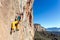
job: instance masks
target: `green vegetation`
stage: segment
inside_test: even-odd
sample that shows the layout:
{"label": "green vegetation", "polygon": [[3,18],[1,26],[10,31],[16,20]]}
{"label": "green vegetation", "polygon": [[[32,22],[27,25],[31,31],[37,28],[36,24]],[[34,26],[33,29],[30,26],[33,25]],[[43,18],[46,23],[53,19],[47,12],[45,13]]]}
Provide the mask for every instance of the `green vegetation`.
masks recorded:
{"label": "green vegetation", "polygon": [[60,40],[60,36],[55,35],[55,34],[44,32],[40,32],[36,31],[35,34],[34,40]]}

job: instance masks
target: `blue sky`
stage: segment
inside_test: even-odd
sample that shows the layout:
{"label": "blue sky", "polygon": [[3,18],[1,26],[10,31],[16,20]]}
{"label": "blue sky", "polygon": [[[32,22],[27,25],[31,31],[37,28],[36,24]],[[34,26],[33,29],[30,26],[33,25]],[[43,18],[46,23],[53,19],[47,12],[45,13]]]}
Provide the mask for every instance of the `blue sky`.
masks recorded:
{"label": "blue sky", "polygon": [[34,0],[33,11],[34,11],[33,15],[34,13],[34,23],[36,23],[40,24],[44,27],[47,28],[54,27],[58,27],[59,29],[60,25],[60,0]]}

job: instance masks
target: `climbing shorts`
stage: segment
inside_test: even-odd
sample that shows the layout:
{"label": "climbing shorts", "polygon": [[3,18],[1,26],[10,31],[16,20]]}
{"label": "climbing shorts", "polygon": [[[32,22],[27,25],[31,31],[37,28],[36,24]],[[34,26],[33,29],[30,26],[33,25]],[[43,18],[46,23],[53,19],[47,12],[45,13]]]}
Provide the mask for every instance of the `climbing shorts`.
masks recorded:
{"label": "climbing shorts", "polygon": [[13,30],[15,30],[16,26],[14,25],[18,23],[18,21],[14,21],[13,23],[12,21],[11,28]]}

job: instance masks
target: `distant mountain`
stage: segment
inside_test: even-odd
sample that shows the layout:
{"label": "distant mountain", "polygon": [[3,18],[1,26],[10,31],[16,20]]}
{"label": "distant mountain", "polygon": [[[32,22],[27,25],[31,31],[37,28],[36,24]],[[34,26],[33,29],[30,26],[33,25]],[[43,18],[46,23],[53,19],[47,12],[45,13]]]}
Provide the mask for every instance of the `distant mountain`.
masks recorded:
{"label": "distant mountain", "polygon": [[[60,40],[60,33],[56,31],[56,32],[51,31],[53,30],[57,30],[59,28],[47,28],[47,29],[42,27],[40,24],[34,24],[35,33],[34,38],[34,40]],[[47,30],[52,30],[50,31],[45,31]],[[56,33],[57,33],[57,34],[56,35]]]}
{"label": "distant mountain", "polygon": [[39,24],[34,24],[34,30],[37,31],[46,31],[46,29]]}
{"label": "distant mountain", "polygon": [[60,28],[59,28],[53,27],[55,28],[48,28],[45,30],[54,34],[60,35]]}
{"label": "distant mountain", "polygon": [[60,28],[52,27],[54,28],[46,28],[46,31],[60,31]]}

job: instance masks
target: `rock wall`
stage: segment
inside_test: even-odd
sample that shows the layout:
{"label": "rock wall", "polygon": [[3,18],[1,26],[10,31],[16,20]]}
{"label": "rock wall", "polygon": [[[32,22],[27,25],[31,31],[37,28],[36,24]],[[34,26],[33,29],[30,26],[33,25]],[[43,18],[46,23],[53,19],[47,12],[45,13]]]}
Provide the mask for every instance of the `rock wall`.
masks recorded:
{"label": "rock wall", "polygon": [[[33,25],[34,27],[33,22],[33,9],[32,8],[34,0],[0,0],[0,40],[33,40],[34,36],[34,28]],[[16,13],[20,13],[21,14],[22,12],[23,16],[20,23],[18,24],[19,28],[19,31],[18,32],[16,31],[12,33],[14,34],[10,35],[11,24],[15,19]]]}
{"label": "rock wall", "polygon": [[43,32],[41,31],[46,31],[46,29],[39,24],[34,24],[34,30],[36,31]]}

